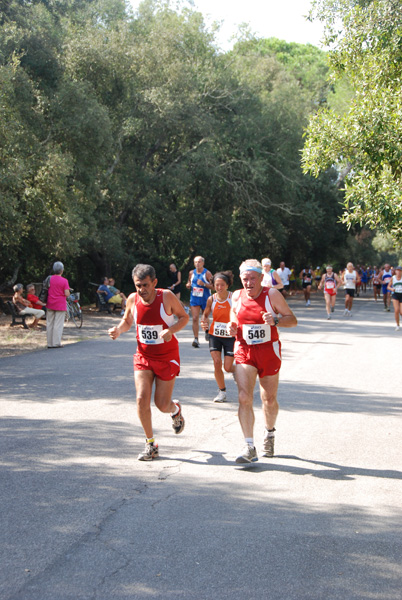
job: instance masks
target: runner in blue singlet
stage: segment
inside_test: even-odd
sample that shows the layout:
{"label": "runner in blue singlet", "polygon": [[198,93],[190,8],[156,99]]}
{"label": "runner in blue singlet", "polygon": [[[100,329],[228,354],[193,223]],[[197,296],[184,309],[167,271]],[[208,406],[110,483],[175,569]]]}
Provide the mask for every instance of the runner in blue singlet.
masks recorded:
{"label": "runner in blue singlet", "polygon": [[195,269],[190,271],[188,280],[186,287],[191,290],[190,300],[190,304],[192,319],[192,325],[194,336],[192,346],[196,348],[200,347],[198,338],[199,330],[199,319],[200,315],[205,309],[207,301],[211,293],[212,286],[212,274],[204,266],[204,258],[198,255],[194,260]]}

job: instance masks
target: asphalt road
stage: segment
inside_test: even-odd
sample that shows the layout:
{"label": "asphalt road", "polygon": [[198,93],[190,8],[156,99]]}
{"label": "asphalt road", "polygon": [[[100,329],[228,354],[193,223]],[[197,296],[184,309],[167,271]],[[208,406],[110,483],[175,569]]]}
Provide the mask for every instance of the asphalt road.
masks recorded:
{"label": "asphalt road", "polygon": [[299,300],[290,302],[299,320],[298,328],[281,331],[284,359],[281,376],[275,459],[261,458],[262,416],[256,387],[256,440],[261,459],[248,469],[237,467],[233,461],[243,444],[237,417],[236,386],[228,377],[228,403],[218,405],[211,401],[217,391],[207,344],[193,350],[190,325],[180,334],[182,366],[174,396],[182,400],[187,426],[180,436],[173,435],[169,417],[154,411],[154,425],[162,456],[150,464],[136,461],[144,442],[135,410],[131,355],[136,345],[131,332],[114,342],[106,336],[53,350],[0,359],[1,380],[0,593],[1,600],[101,600],[158,599],[303,600],[398,600],[402,599],[401,370],[402,331],[394,332],[393,316],[367,298],[357,298],[352,319],[341,317],[340,302],[332,320],[327,321],[322,297],[314,297],[311,309]]}

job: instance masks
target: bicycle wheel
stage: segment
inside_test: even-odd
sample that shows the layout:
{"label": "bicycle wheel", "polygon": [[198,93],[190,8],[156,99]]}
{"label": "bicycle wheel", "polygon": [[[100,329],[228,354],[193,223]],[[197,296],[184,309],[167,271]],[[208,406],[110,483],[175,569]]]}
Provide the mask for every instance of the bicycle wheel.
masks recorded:
{"label": "bicycle wheel", "polygon": [[71,312],[72,316],[72,318],[77,328],[81,328],[83,323],[83,317],[81,308],[79,304],[78,303],[74,303],[71,308],[72,308]]}

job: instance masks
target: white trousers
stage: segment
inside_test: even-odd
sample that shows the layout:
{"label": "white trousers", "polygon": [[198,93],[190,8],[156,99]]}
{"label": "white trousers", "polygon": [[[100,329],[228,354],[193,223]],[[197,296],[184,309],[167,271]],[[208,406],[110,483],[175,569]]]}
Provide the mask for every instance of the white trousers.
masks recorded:
{"label": "white trousers", "polygon": [[65,319],[66,311],[56,311],[47,309],[46,317],[47,327],[47,347],[56,347],[61,345],[61,339],[63,331]]}
{"label": "white trousers", "polygon": [[36,309],[28,307],[27,307],[22,310],[21,310],[19,314],[26,315],[33,315],[36,319],[40,319],[41,318],[45,315],[45,311],[41,309]]}

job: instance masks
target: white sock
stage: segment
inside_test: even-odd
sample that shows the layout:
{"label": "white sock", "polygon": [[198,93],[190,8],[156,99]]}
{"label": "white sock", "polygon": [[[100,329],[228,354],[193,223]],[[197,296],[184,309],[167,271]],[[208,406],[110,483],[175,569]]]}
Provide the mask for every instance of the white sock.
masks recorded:
{"label": "white sock", "polygon": [[254,447],[254,442],[253,438],[245,438],[246,445],[247,443],[249,446]]}
{"label": "white sock", "polygon": [[264,434],[264,439],[266,439],[270,437],[275,437],[275,428],[272,428],[274,429],[270,431],[266,428],[265,427]]}

